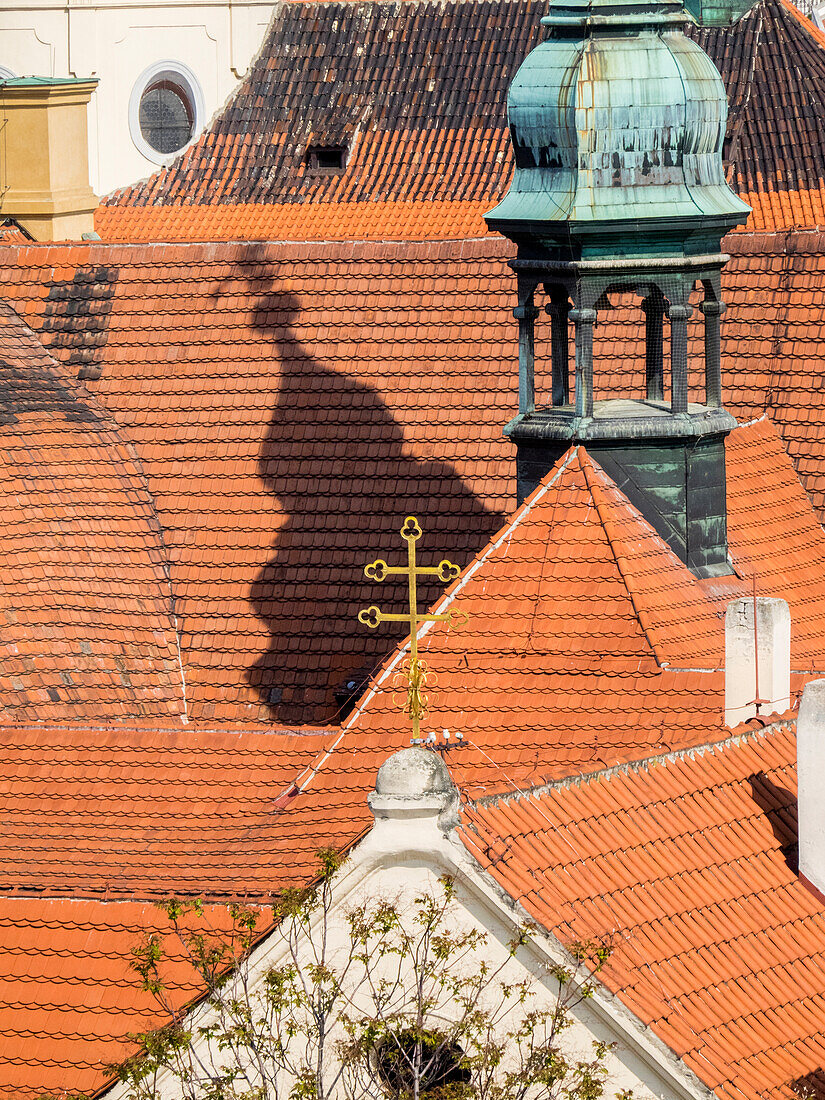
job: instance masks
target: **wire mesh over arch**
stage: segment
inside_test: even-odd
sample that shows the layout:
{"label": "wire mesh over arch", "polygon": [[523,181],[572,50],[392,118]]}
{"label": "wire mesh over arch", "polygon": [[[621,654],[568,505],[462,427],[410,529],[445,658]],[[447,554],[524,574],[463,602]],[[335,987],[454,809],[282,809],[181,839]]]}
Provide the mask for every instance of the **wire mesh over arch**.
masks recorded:
{"label": "wire mesh over arch", "polygon": [[[543,262],[515,261],[518,278],[518,303],[513,313],[519,322],[520,415],[542,407],[571,408],[577,417],[592,417],[599,387],[596,366],[615,370],[615,348],[598,348],[598,324],[614,315],[618,300],[632,320],[627,326],[630,345],[635,354],[621,356],[626,398],[668,405],[672,413],[687,413],[691,384],[701,367],[702,393],[693,393],[698,402],[710,408],[721,407],[720,321],[724,310],[719,282],[723,256],[664,262],[653,264],[633,261],[583,265]],[[689,341],[689,323],[699,321],[704,332],[700,348]],[[640,357],[643,367],[640,386],[633,374]]]}

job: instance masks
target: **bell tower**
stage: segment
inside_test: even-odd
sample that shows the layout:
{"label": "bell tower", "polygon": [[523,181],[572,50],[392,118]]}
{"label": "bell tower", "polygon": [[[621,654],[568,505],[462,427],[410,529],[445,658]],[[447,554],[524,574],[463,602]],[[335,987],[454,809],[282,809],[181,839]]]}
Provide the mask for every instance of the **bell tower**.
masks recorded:
{"label": "bell tower", "polygon": [[[548,39],[529,54],[509,87],[508,110],[515,160],[514,181],[501,203],[485,217],[489,226],[515,241],[519,332],[519,412],[504,431],[517,445],[518,495],[521,502],[571,444],[583,444],[697,577],[728,573],[726,523],[724,439],[736,422],[722,404],[720,344],[722,236],[746,220],[750,210],[727,185],[721,165],[727,106],[723,81],[709,57],[682,32],[688,17],[678,0],[551,0]],[[610,307],[610,294],[630,292],[639,305],[637,319],[645,346],[645,381],[625,397],[595,400],[594,347],[601,313]],[[535,330],[541,293],[549,329],[551,405],[535,406]],[[688,324],[696,303],[704,320],[702,401],[689,402],[689,371],[702,365],[689,362]],[[572,373],[569,361],[571,336],[575,351]]]}

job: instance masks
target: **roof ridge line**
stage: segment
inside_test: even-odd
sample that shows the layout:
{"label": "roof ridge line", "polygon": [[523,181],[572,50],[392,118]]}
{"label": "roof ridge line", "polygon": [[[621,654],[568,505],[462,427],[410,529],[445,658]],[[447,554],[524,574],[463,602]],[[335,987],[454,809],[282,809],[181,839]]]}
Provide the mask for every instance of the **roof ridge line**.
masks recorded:
{"label": "roof ridge line", "polygon": [[[577,457],[581,468],[580,446],[576,445],[569,450],[559,463],[550,477],[546,477],[515,511],[498,534],[480,551],[464,570],[460,576],[435,605],[435,613],[439,614],[450,605],[456,596],[489,557],[507,539],[511,538],[515,531],[572,464]],[[418,639],[425,637],[435,624],[429,620],[418,629]]]}
{"label": "roof ridge line", "polygon": [[789,13],[801,30],[816,42],[821,48],[825,47],[825,33],[810,20],[789,0],[779,0],[779,4]]}
{"label": "roof ridge line", "polygon": [[741,428],[748,428],[763,421],[769,420],[767,412],[763,412],[759,416],[753,417],[751,420],[739,422],[733,430],[734,431]]}
{"label": "roof ridge line", "polygon": [[[531,493],[506,522],[500,533],[488,542],[434,606],[434,614],[440,614],[452,603],[456,596],[486,560],[515,530],[572,463],[580,449],[578,445],[569,450],[552,473]],[[357,726],[359,718],[384,683],[393,673],[409,648],[409,634],[396,648],[395,652],[386,659],[356,707],[330,746],[320,751],[317,762],[304,768],[295,779],[294,786],[302,793],[307,789],[332,755],[337,751],[347,733]],[[417,631],[417,638],[420,642],[434,625],[431,620],[422,624]]]}
{"label": "roof ridge line", "polygon": [[[572,463],[580,449],[578,445],[571,449],[557,467],[550,478],[539,485],[514,512],[497,535],[491,539],[465,568],[453,584],[434,605],[434,613],[439,614],[450,605],[459,593],[486,560],[506,539],[510,538],[515,530]],[[375,692],[374,688],[380,686],[392,672],[396,664],[409,647],[409,635],[397,648],[396,652],[388,659],[359,705],[348,720],[344,730],[351,729]],[[429,621],[420,626],[417,635],[419,641],[424,638],[434,624]]]}
{"label": "roof ridge line", "polygon": [[[649,646],[656,664],[662,669],[665,663],[650,635],[646,619],[637,603],[636,596],[629,583],[615,546],[604,510],[608,505],[608,501],[598,499],[594,490],[598,484],[593,477],[596,468],[608,476],[594,458],[585,449],[585,454],[588,462],[582,461],[581,465],[585,480],[618,571],[629,598],[641,630]],[[599,491],[604,487],[598,485]],[[622,492],[616,485],[617,491]]]}
{"label": "roof ridge line", "polygon": [[508,793],[484,796],[468,804],[468,808],[485,808],[512,801],[519,801],[525,797],[536,797],[602,779],[609,779],[616,775],[633,774],[649,769],[652,765],[667,765],[697,754],[734,747],[751,739],[759,739],[790,726],[795,722],[795,718],[782,717],[763,727],[732,733],[725,738],[615,765],[592,772],[571,776]]}

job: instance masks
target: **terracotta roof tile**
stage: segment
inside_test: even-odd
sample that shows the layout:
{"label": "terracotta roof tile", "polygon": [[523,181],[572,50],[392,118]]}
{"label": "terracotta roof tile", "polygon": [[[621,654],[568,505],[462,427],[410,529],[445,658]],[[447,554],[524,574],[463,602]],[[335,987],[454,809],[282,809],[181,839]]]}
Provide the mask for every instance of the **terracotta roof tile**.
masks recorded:
{"label": "terracotta roof tile", "polygon": [[3,625],[0,647],[0,722],[114,721],[122,720],[167,721],[186,714],[162,537],[140,464],[129,442],[98,401],[45,352],[29,328],[5,305],[0,303],[0,494],[2,501],[3,582],[0,597],[0,619]]}
{"label": "terracotta roof tile", "polygon": [[[502,260],[462,243],[441,260],[430,255],[431,245],[405,245],[397,257],[378,244],[376,254],[306,244],[293,247],[261,246],[129,247],[80,249],[83,259],[70,262],[70,248],[20,249],[16,269],[0,268],[0,289],[39,330],[50,350],[74,370],[100,374],[86,382],[127,429],[138,450],[164,531],[193,718],[206,721],[303,721],[327,721],[337,708],[333,693],[354,675],[364,680],[386,653],[393,639],[365,637],[354,616],[369,592],[361,567],[375,547],[395,538],[400,515],[420,511],[443,551],[466,563],[500,523],[514,487],[509,447],[499,435],[514,403],[514,379],[500,370],[508,329],[480,350],[476,332],[494,301],[505,317],[508,291],[501,278]],[[459,329],[440,325],[445,267],[454,289],[471,305]],[[471,284],[459,289],[455,252],[480,267]],[[450,397],[470,385],[475,395],[460,406]],[[417,279],[421,289],[408,297],[409,278]],[[495,424],[495,433],[478,434],[482,423]]]}
{"label": "terracotta roof tile", "polygon": [[466,807],[463,828],[465,842],[495,880],[520,900],[531,916],[564,940],[612,935],[616,948],[602,976],[609,987],[683,1059],[717,1095],[735,1100],[795,1096],[794,1083],[819,1069],[825,1052],[821,1031],[825,992],[822,946],[825,916],[821,902],[799,882],[795,868],[796,813],[795,737],[792,723],[782,722],[705,749],[668,756],[517,797]]}
{"label": "terracotta roof tile", "polygon": [[[822,668],[825,595],[814,564],[825,556],[824,537],[800,494],[786,503],[800,538],[774,549],[772,562],[765,561],[760,493],[780,497],[792,483],[792,472],[766,422],[735,431],[729,449],[732,553],[743,578],[731,578],[724,588],[692,578],[584,451],[574,451],[475,561],[454,596],[472,615],[468,628],[455,633],[436,625],[422,639],[422,650],[440,677],[426,729],[434,731],[458,781],[469,791],[505,789],[643,756],[651,751],[704,741],[722,725],[721,613],[728,598],[749,591],[748,569],[757,569],[765,591],[786,596],[792,608],[796,665],[802,669]],[[407,745],[410,735],[391,698],[392,660],[343,730],[269,734],[222,730],[27,731],[19,728],[0,748],[3,782],[14,795],[4,834],[2,888],[64,890],[81,881],[87,891],[149,896],[167,891],[265,895],[286,875],[303,873],[299,850],[310,854],[327,836],[354,837],[367,822],[363,794],[385,753]],[[664,606],[677,607],[691,630],[669,624]],[[193,828],[205,840],[196,861],[186,837]],[[80,805],[87,827],[83,846],[65,840],[77,836]],[[54,811],[44,818],[37,809],[59,792]],[[501,594],[507,595],[509,612],[501,618]],[[631,556],[621,552],[632,540],[639,552]],[[142,859],[134,861],[134,841],[138,835]],[[783,530],[790,523],[780,512],[776,522]],[[179,805],[185,814],[168,814],[169,805]],[[444,728],[452,731],[449,746],[440,735]]]}
{"label": "terracotta roof tile", "polygon": [[304,881],[314,868],[314,851],[334,841],[345,845],[361,832],[366,811],[364,796],[386,751],[374,742],[350,758],[339,754],[328,798],[321,804],[298,796],[296,785],[325,754],[338,735],[336,730],[253,732],[233,729],[195,730],[68,728],[16,728],[0,737],[0,771],[6,802],[1,812],[0,894],[36,891],[43,894],[160,899],[173,895],[265,900],[283,886]]}
{"label": "terracotta roof tile", "polygon": [[31,237],[26,234],[16,223],[13,219],[8,218],[4,220],[0,218],[0,245],[11,244],[24,244],[31,240]]}
{"label": "terracotta roof tile", "polygon": [[[448,239],[485,234],[481,215],[501,198],[511,177],[512,161],[506,119],[506,91],[519,63],[541,36],[541,0],[421,0],[392,6],[366,2],[289,2],[279,5],[260,52],[247,77],[201,138],[174,162],[144,182],[111,195],[97,213],[97,229],[107,240],[302,239]],[[725,149],[730,179],[754,209],[753,229],[825,225],[822,200],[825,159],[819,138],[825,101],[825,55],[821,33],[786,0],[761,0],[732,27],[688,30],[716,60],[725,81],[731,106]],[[344,170],[320,173],[306,167],[307,147],[320,144],[347,147]]]}
{"label": "terracotta roof tile", "polygon": [[[136,448],[163,532],[193,719],[205,722],[330,722],[338,708],[334,693],[349,679],[365,680],[401,635],[365,633],[355,614],[375,598],[362,564],[395,543],[404,514],[419,513],[435,548],[465,565],[497,529],[515,502],[513,447],[500,433],[517,406],[516,334],[510,313],[514,292],[507,242],[488,240],[458,242],[35,246],[6,250],[0,289],[40,335],[48,350],[86,384],[127,431]],[[727,406],[746,421],[768,410],[820,515],[825,511],[820,336],[825,314],[814,286],[825,261],[825,235],[744,234],[727,240],[733,258],[725,272],[724,379]],[[644,374],[640,316],[620,300],[596,332],[596,382],[602,397],[642,389]],[[755,492],[767,555],[782,521],[790,523],[800,495],[788,466],[771,453],[764,468],[765,491]],[[546,400],[545,333],[538,329],[539,401]],[[680,627],[661,616],[657,646],[675,643]],[[699,315],[690,324],[694,361],[699,362],[702,338]],[[636,572],[625,577],[633,597]]]}
{"label": "terracotta roof tile", "polygon": [[[465,796],[504,791],[707,741],[721,734],[722,676],[713,667],[722,627],[715,615],[732,592],[748,590],[748,574],[721,592],[691,577],[587,455],[573,450],[477,559],[450,597],[473,614],[461,635],[436,626],[422,636],[422,648],[439,677],[427,723]],[[409,743],[409,731],[390,702],[391,661],[343,730],[262,734],[243,730],[17,730],[0,743],[0,777],[10,797],[3,811],[0,887],[10,891],[84,891],[105,899],[197,893],[212,899],[242,894],[264,902],[274,889],[307,877],[318,846],[351,844],[370,825],[365,796],[385,755]],[[747,996],[725,998],[727,1017],[706,997],[707,980],[735,981],[764,963],[741,969],[741,952],[769,928],[768,976],[794,986],[799,902],[764,842],[769,830],[791,837],[784,796],[785,749],[753,729],[740,744],[757,746],[733,777],[764,771],[772,779],[758,788],[770,820],[742,813],[740,790],[714,752],[697,753],[689,803],[679,798],[681,760],[665,793],[675,809],[648,830],[645,816],[660,808],[650,784],[638,786],[645,768],[565,789],[570,821],[562,832],[533,827],[530,800],[501,803],[502,823],[484,833],[486,806],[469,810],[474,837],[540,837],[527,862],[496,860],[516,895],[553,913],[566,933],[575,921],[620,923],[634,934],[616,955],[615,986],[706,1079],[725,1081],[731,1059],[747,1084],[776,1081],[777,1069],[758,1062],[764,1050],[781,1054],[781,1036],[765,1043],[770,1021],[745,1016]],[[0,1008],[17,1012],[0,1045],[0,1087],[17,1100],[29,1100],[45,1087],[99,1087],[101,1062],[124,1054],[122,1034],[152,1024],[150,1007],[128,982],[129,949],[158,913],[134,902],[9,899],[0,903],[0,936],[9,976],[0,968]],[[768,589],[787,596],[800,628],[795,631],[796,660],[816,667],[824,655],[819,626],[825,618],[825,585],[801,580],[825,558],[824,536],[809,512],[797,517],[798,545],[782,539],[767,562],[762,511],[791,484],[794,474],[765,422],[736,430],[728,447],[732,550],[741,569],[756,568]],[[764,881],[753,898],[735,864],[743,851]],[[671,625],[661,611],[667,595],[694,626],[690,633]],[[14,960],[35,950],[44,973],[14,970]],[[183,999],[194,993],[186,971],[171,978]],[[583,590],[578,577],[585,566],[598,584],[598,595]],[[719,1032],[697,1035],[693,1020],[719,1020]],[[501,620],[501,593],[513,599],[514,615]],[[766,1007],[782,1019],[781,987]],[[633,968],[648,951],[649,968],[637,982]],[[536,876],[555,859],[565,864],[560,874]],[[689,669],[660,667],[664,659],[692,662]],[[801,492],[783,507],[805,513]],[[597,610],[603,614],[615,642],[608,646]],[[678,1017],[662,1009],[663,994],[678,1006]],[[817,1056],[817,1031],[806,1023],[812,1053]],[[684,965],[690,951],[702,960],[699,968]],[[440,734],[444,724],[452,731],[449,748]],[[89,976],[89,934],[96,944]],[[789,530],[780,508],[773,519]]]}
{"label": "terracotta roof tile", "polygon": [[[731,557],[739,574],[719,581],[697,581],[581,447],[568,453],[438,605],[442,610],[454,604],[470,616],[466,628],[437,622],[419,631],[419,653],[436,679],[424,729],[447,754],[455,780],[470,798],[495,789],[521,788],[577,771],[589,771],[679,745],[700,744],[721,735],[724,704],[723,619],[727,601],[747,593],[754,574],[760,591],[787,599],[795,623],[792,662],[799,671],[825,668],[825,585],[821,579],[825,534],[820,528],[770,425],[765,420],[733,432],[727,451]],[[396,674],[407,651],[406,644],[378,672],[353,723],[359,734],[403,730],[407,720],[398,712]],[[786,549],[780,532],[798,528],[798,537]],[[779,507],[769,523],[763,516],[769,498]]]}
{"label": "terracotta roof tile", "polygon": [[170,206],[100,206],[95,214],[95,228],[103,239],[109,241],[199,241],[243,239],[248,240],[298,240],[321,241],[356,240],[428,240],[484,237],[488,231],[482,216],[491,208],[491,200],[446,202],[435,199],[415,201],[382,201],[298,203],[260,203]]}
{"label": "terracotta roof tile", "polygon": [[[151,903],[29,898],[4,898],[0,900],[0,1089],[7,1100],[38,1100],[45,1095],[94,1094],[112,1075],[104,1067],[119,1063],[136,1050],[128,1035],[147,1030],[164,1022],[151,995],[143,990],[130,967],[131,953],[151,932],[167,933],[170,927],[164,915]],[[197,976],[185,960],[182,949],[175,953],[175,937],[163,936],[168,955],[163,961],[161,977],[173,1004],[184,1004],[198,994]],[[227,927],[227,914],[224,906],[206,906],[205,927],[216,930]],[[260,929],[264,930],[269,915],[262,909]]]}

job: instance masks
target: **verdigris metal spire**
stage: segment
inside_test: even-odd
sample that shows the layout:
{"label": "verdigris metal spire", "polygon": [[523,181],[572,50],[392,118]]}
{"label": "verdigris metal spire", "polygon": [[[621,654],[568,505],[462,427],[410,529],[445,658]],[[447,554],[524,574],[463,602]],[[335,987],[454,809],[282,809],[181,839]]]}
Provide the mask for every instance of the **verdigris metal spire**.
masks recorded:
{"label": "verdigris metal spire", "polygon": [[[682,32],[688,16],[676,0],[553,0],[544,22],[550,36],[527,57],[510,85],[508,108],[515,163],[513,182],[502,202],[486,216],[487,223],[517,244],[520,389],[519,415],[504,430],[518,445],[519,496],[523,498],[571,442],[584,442],[680,556],[702,576],[727,571],[723,438],[736,422],[722,407],[720,355],[722,236],[747,218],[749,209],[727,185],[721,160],[728,104],[721,78],[709,56]],[[639,320],[645,331],[644,396],[632,393],[633,364],[627,363],[628,394],[620,400],[595,400],[594,327],[612,291],[631,291],[641,298]],[[541,290],[551,319],[552,405],[538,410],[535,403],[534,329]],[[704,317],[705,380],[703,404],[688,402],[688,324],[693,312],[691,297],[698,285]],[[572,400],[568,366],[569,323],[575,337],[575,381]],[[670,396],[666,401],[665,318],[670,326]]]}
{"label": "verdigris metal spire", "polygon": [[520,242],[534,237],[546,250],[564,257],[694,254],[719,250],[721,235],[747,219],[749,209],[726,184],[721,159],[728,105],[721,77],[708,55],[681,31],[688,16],[676,1],[618,3],[613,0],[557,0],[542,22],[551,28],[551,36],[526,58],[509,88],[508,111],[515,158],[514,180],[502,203],[486,216],[489,226]]}

